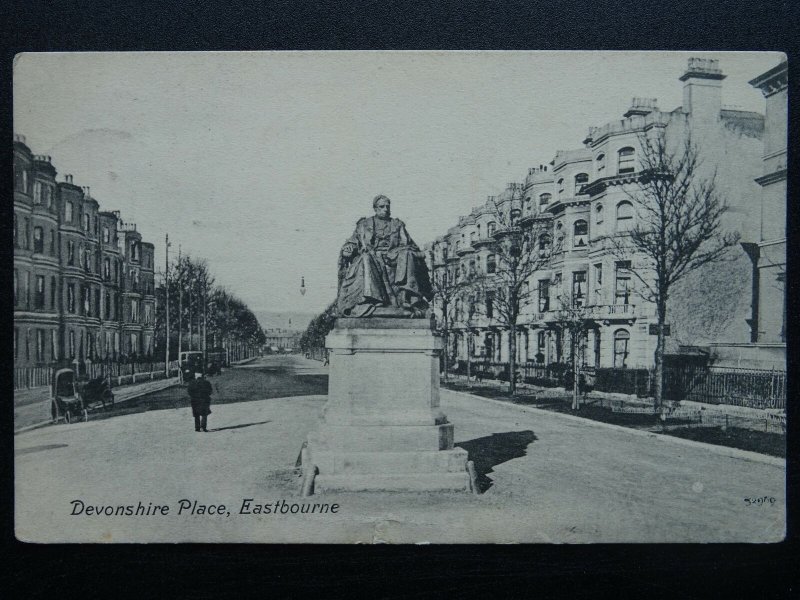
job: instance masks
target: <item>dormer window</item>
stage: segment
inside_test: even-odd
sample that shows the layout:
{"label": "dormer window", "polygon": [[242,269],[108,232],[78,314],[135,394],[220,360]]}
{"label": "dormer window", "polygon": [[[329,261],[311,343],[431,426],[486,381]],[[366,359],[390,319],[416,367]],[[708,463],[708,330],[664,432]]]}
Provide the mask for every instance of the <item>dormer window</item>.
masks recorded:
{"label": "dormer window", "polygon": [[489,236],[490,236],[494,235],[496,228],[496,222],[493,221],[488,223],[487,228],[487,232]]}
{"label": "dormer window", "polygon": [[539,196],[539,203],[540,209],[548,205],[551,200],[552,196],[552,194],[548,193],[544,193]]}
{"label": "dormer window", "polygon": [[564,179],[563,177],[558,180],[558,187],[557,192],[559,200],[563,198],[564,192]]}
{"label": "dormer window", "polygon": [[603,205],[601,204],[597,204],[595,208],[595,216],[596,224],[600,224],[603,223],[604,217],[604,212]]}
{"label": "dormer window", "polygon": [[618,174],[624,174],[633,173],[635,170],[635,150],[631,147],[626,147],[618,150]]}
{"label": "dormer window", "polygon": [[73,203],[69,201],[65,205],[65,222],[71,224],[73,221]]}

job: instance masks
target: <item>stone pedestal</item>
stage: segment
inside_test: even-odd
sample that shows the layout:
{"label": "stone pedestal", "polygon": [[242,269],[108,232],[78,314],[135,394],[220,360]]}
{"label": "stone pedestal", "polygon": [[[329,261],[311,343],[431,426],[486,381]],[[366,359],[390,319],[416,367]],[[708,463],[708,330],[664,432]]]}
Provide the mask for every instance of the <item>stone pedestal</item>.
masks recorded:
{"label": "stone pedestal", "polygon": [[307,461],[319,469],[314,484],[315,493],[337,490],[357,491],[366,490],[419,491],[470,490],[470,481],[466,465],[467,451],[453,447],[453,426],[439,410],[439,357],[442,346],[441,339],[433,333],[430,319],[340,318],[326,340],[330,358],[329,394],[318,431],[309,435]]}

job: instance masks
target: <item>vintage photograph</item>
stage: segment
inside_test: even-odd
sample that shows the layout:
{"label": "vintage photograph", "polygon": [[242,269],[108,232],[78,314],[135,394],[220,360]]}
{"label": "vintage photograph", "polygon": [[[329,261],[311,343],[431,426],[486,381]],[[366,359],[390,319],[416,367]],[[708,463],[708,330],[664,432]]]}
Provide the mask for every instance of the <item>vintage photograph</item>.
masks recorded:
{"label": "vintage photograph", "polygon": [[13,71],[13,295],[15,534],[20,541],[40,543],[570,543],[781,542],[786,534],[786,335],[787,57],[779,52],[287,51],[279,52],[79,52],[17,54]]}

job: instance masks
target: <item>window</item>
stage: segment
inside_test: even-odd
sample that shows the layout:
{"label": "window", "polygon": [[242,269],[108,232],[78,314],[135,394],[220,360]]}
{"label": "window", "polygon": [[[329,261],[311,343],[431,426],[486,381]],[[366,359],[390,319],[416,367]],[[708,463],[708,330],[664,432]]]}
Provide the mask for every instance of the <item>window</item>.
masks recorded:
{"label": "window", "polygon": [[71,201],[67,201],[65,205],[65,222],[71,224],[73,221],[73,204]]}
{"label": "window", "polygon": [[108,227],[103,227],[103,243],[108,244],[110,243],[110,231]]}
{"label": "window", "polygon": [[111,263],[110,258],[105,258],[104,261],[103,270],[103,274],[104,280],[108,280],[110,279],[111,271]]}
{"label": "window", "polygon": [[90,273],[92,272],[91,265],[91,258],[92,250],[90,246],[87,246],[84,253],[83,257],[84,268],[85,272]]}
{"label": "window", "polygon": [[73,314],[76,312],[75,307],[75,284],[70,282],[67,286],[67,308],[68,312]]}
{"label": "window", "polygon": [[14,329],[13,347],[14,345],[13,353],[14,351],[14,359],[16,360],[18,356],[19,332],[18,328],[16,326]]}
{"label": "window", "polygon": [[56,330],[51,330],[51,357],[53,361],[57,361],[59,357],[58,350],[58,338]]}
{"label": "window", "polygon": [[538,247],[540,256],[544,256],[547,251],[549,246],[550,240],[549,236],[546,234],[541,234],[538,240]]}
{"label": "window", "polygon": [[100,288],[95,288],[94,293],[94,312],[95,310],[94,317],[101,318],[100,310],[101,312],[100,292]]}
{"label": "window", "polygon": [[50,256],[55,256],[56,252],[56,232],[53,228],[50,230],[49,251]]}
{"label": "window", "polygon": [[25,250],[30,249],[30,219],[26,217],[24,220],[24,246]]}
{"label": "window", "polygon": [[548,205],[551,200],[552,196],[552,194],[548,193],[544,193],[539,196],[539,205],[540,209],[541,209],[547,205]]}
{"label": "window", "polygon": [[25,358],[26,360],[30,360],[30,330],[28,327],[25,331]]}
{"label": "window", "polygon": [[493,221],[488,223],[487,228],[487,235],[490,236],[494,235],[496,228],[496,222]]}
{"label": "window", "polygon": [[595,294],[599,296],[602,292],[603,276],[603,269],[602,263],[597,263],[594,265],[595,281]]}
{"label": "window", "polygon": [[[476,241],[477,237],[477,233],[474,231],[473,230],[470,234],[470,242],[473,243]],[[149,267],[149,263],[147,266]]]}
{"label": "window", "polygon": [[574,222],[573,229],[573,248],[584,248],[587,246],[588,230],[588,221],[580,219]]}
{"label": "window", "polygon": [[633,225],[633,205],[627,201],[622,201],[617,206],[617,213],[616,217],[617,223],[617,231],[626,231],[631,229]]}
{"label": "window", "polygon": [[563,177],[558,180],[557,187],[557,196],[560,201],[563,198],[564,192],[564,179]]}
{"label": "window", "polygon": [[595,162],[597,174],[598,178],[605,176],[605,154],[601,152],[596,158]]}
{"label": "window", "polygon": [[493,291],[487,291],[485,299],[486,315],[489,319],[493,318],[493,303],[495,292]]}
{"label": "window", "polygon": [[69,357],[74,359],[76,357],[76,353],[75,334],[74,330],[70,330],[68,338],[69,340]]}
{"label": "window", "polygon": [[91,307],[90,303],[91,299],[90,289],[84,286],[81,286],[81,303],[83,310],[83,315],[87,316],[91,316]]}
{"label": "window", "polygon": [[111,315],[111,307],[112,305],[111,300],[111,296],[110,292],[106,292],[105,297],[105,310],[104,314],[106,320],[111,320],[112,316]]}
{"label": "window", "polygon": [[628,355],[628,351],[630,335],[627,331],[620,329],[615,332],[614,337],[614,368],[627,368],[626,360]]}
{"label": "window", "polygon": [[152,324],[152,305],[148,303],[144,305],[144,322],[147,326],[148,325]]}
{"label": "window", "polygon": [[33,189],[33,204],[42,204],[42,186],[41,182],[35,181]]}
{"label": "window", "polygon": [[538,308],[539,312],[543,313],[549,310],[550,302],[550,297],[549,299],[550,292],[549,288],[550,284],[549,280],[539,280],[538,297]]}
{"label": "window", "polygon": [[135,299],[131,299],[131,322],[135,323],[139,323],[139,302]]}
{"label": "window", "polygon": [[38,275],[36,277],[36,290],[34,300],[34,305],[36,309],[43,309],[45,304],[45,280],[44,276]]}
{"label": "window", "polygon": [[18,306],[19,279],[18,275],[18,271],[14,268],[13,279],[13,286],[14,302],[14,306]]}
{"label": "window", "polygon": [[36,362],[45,362],[45,330],[41,329],[36,329]]}
{"label": "window", "polygon": [[599,224],[598,225],[603,223],[604,213],[603,205],[601,204],[597,204],[595,208],[595,214],[596,224]]}
{"label": "window", "polygon": [[629,304],[631,289],[631,278],[630,269],[631,265],[630,261],[620,261],[616,263],[616,270],[615,277],[616,281],[615,288],[615,304],[621,304],[625,305]]}
{"label": "window", "polygon": [[75,248],[74,241],[68,239],[67,244],[67,265],[74,265],[75,257]]}
{"label": "window", "polygon": [[489,254],[487,257],[487,265],[486,272],[490,274],[496,272],[496,258],[495,254]]}
{"label": "window", "polygon": [[18,222],[16,213],[14,213],[13,219],[13,223],[14,247],[18,248],[19,247],[18,230]]}
{"label": "window", "polygon": [[88,331],[86,335],[87,345],[87,355],[89,359],[94,359],[94,335]]}
{"label": "window", "polygon": [[90,230],[90,216],[88,213],[84,213],[83,216],[83,228],[85,232],[89,232]]}
{"label": "window", "polygon": [[622,174],[633,173],[635,170],[635,150],[631,147],[626,147],[618,150],[618,174]]}
{"label": "window", "polygon": [[43,229],[40,225],[33,228],[34,252],[37,253],[44,253],[44,236]]}
{"label": "window", "polygon": [[573,307],[579,308],[585,305],[586,293],[586,272],[573,272],[572,299]]}
{"label": "window", "polygon": [[43,186],[43,198],[44,203],[48,209],[52,209],[52,188],[49,186]]}
{"label": "window", "polygon": [[588,174],[584,173],[580,173],[576,175],[574,180],[575,184],[575,188],[574,195],[580,195],[580,188],[587,184],[589,179]]}
{"label": "window", "polygon": [[57,299],[57,285],[55,277],[51,277],[50,282],[50,306],[53,311],[57,309],[56,303]]}
{"label": "window", "polygon": [[25,273],[26,301],[26,307],[29,308],[31,307],[31,274],[28,272]]}

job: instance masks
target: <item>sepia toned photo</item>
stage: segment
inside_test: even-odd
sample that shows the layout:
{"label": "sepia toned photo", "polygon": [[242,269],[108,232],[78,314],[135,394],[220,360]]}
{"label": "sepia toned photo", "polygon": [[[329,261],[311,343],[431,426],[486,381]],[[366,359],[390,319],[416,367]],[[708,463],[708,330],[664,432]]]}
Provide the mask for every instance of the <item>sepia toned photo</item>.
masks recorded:
{"label": "sepia toned photo", "polygon": [[37,543],[570,543],[782,542],[786,534],[786,346],[787,58],[779,52],[300,51],[18,53],[14,63],[13,295],[15,531],[18,540]]}

